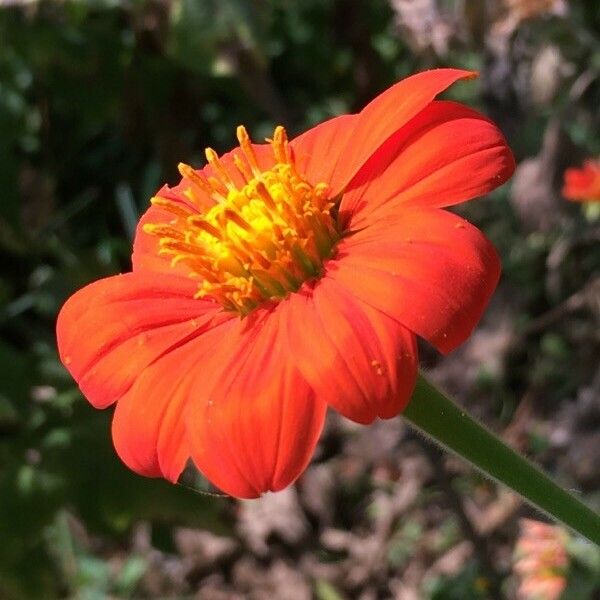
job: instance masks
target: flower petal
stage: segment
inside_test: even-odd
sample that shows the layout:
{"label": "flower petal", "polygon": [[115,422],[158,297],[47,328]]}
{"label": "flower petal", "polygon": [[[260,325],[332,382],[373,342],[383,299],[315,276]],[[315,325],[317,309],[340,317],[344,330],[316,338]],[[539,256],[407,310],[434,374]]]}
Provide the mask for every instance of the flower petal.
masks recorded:
{"label": "flower petal", "polygon": [[202,386],[199,380],[203,365],[215,344],[237,326],[237,319],[228,319],[196,336],[181,341],[179,345],[164,353],[142,371],[128,391],[118,402],[114,414],[112,428],[113,443],[119,456],[128,467],[142,475],[152,477],[163,477],[173,482],[177,481],[190,455],[190,451],[185,420],[186,406],[201,394]]}
{"label": "flower petal", "polygon": [[338,163],[342,150],[350,139],[357,115],[346,114],[324,121],[295,138],[290,143],[293,153],[294,163],[299,173],[313,185],[324,182],[330,184],[335,188],[334,195],[339,194],[338,173],[343,166],[338,167]]}
{"label": "flower petal", "polygon": [[468,337],[480,318],[498,281],[500,270],[500,262],[494,247],[479,230],[460,217],[443,210],[414,208],[402,211],[401,218],[383,220],[344,239],[338,246],[338,257],[328,265],[329,275],[367,304],[385,313],[427,340],[444,353],[451,351]]}
{"label": "flower petal", "polygon": [[277,491],[292,483],[306,467],[312,455],[324,422],[327,403],[318,398],[295,366],[282,339],[279,314],[287,299],[275,306],[260,309],[239,322],[239,327],[214,344],[211,355],[204,364],[198,395],[188,406],[187,423],[193,461],[206,477],[226,493],[241,498],[254,498],[267,491]]}
{"label": "flower petal", "polygon": [[596,201],[600,200],[600,161],[588,159],[584,161],[582,168],[568,168],[564,173],[564,183],[562,193],[565,198],[572,201]]}
{"label": "flower petal", "polygon": [[295,156],[300,158],[305,169],[303,173],[311,183],[326,182],[330,184],[332,196],[336,196],[346,187],[361,168],[386,141],[427,106],[436,96],[458,80],[476,77],[474,72],[455,69],[436,69],[419,73],[402,80],[389,88],[373,100],[355,116],[346,115],[323,123],[295,139],[292,144]]}
{"label": "flower petal", "polygon": [[189,338],[199,335],[212,323],[219,306],[207,301],[193,299],[198,284],[187,278],[163,275],[159,277],[146,273],[129,273],[97,281],[76,292],[63,306],[57,319],[57,339],[61,359],[91,404],[98,408],[105,408],[124,395],[144,369],[159,357]]}
{"label": "flower petal", "polygon": [[515,166],[514,159],[503,135],[493,123],[477,112],[454,102],[434,101],[391,138],[363,167],[342,199],[340,211],[351,228],[360,228],[384,214],[381,210],[394,211],[401,207],[445,207],[485,194],[502,184],[512,175]]}
{"label": "flower petal", "polygon": [[417,369],[417,351],[415,336],[395,320],[354,297],[352,293],[325,275],[317,284],[305,285],[300,292],[290,296],[287,303],[284,322],[287,333],[288,352],[293,358],[298,368],[314,389],[317,395],[345,416],[359,423],[369,423],[377,417],[389,418],[398,414],[408,402],[414,386]]}

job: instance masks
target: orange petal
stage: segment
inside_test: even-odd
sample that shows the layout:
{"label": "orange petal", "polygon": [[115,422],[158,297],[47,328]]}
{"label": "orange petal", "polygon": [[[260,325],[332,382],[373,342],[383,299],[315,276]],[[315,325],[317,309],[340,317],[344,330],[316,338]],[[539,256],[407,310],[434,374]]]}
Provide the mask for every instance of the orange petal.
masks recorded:
{"label": "orange petal", "polygon": [[[323,182],[331,184],[339,179],[338,172],[344,172],[344,164],[338,165],[342,150],[351,137],[353,128],[357,115],[346,114],[330,119],[319,124],[295,138],[290,143],[293,152],[294,162],[299,173],[313,185]],[[337,183],[333,195],[337,195],[340,190]]]}
{"label": "orange petal", "polygon": [[589,159],[584,161],[582,168],[570,168],[565,170],[564,177],[564,183],[562,193],[565,198],[572,201],[600,201],[600,161]]}
{"label": "orange petal", "polygon": [[406,207],[445,207],[485,194],[502,184],[512,175],[515,166],[514,159],[503,135],[493,123],[479,113],[459,104],[443,101],[434,101],[388,141],[363,167],[342,199],[340,211],[352,228],[360,228],[384,214]]}
{"label": "orange petal", "polygon": [[401,218],[382,220],[346,238],[339,244],[337,257],[328,264],[328,274],[367,304],[385,313],[430,342],[442,352],[449,352],[465,340],[477,324],[496,286],[500,271],[500,261],[492,245],[479,230],[460,217],[443,210],[414,208],[402,211]]}
{"label": "orange petal", "polygon": [[192,299],[198,285],[188,278],[164,275],[157,277],[151,273],[130,273],[97,281],[76,292],[63,306],[57,319],[57,337],[60,356],[63,363],[77,382],[86,398],[97,408],[109,406],[127,392],[144,369],[159,357],[189,338],[198,335],[209,326],[219,307],[213,303]]}
{"label": "orange petal", "polygon": [[277,491],[292,483],[304,470],[312,455],[324,422],[326,403],[317,398],[294,364],[282,337],[280,312],[287,299],[275,307],[262,308],[240,321],[237,329],[215,343],[211,355],[203,364],[195,399],[188,404],[187,424],[193,461],[207,478],[226,493],[241,498],[256,497],[267,491]]}
{"label": "orange petal", "polygon": [[352,293],[326,276],[314,285],[308,285],[288,299],[284,320],[287,333],[288,352],[317,395],[345,416],[359,423],[369,423],[377,417],[390,418],[398,414],[408,402],[414,386],[417,369],[417,349],[414,335],[392,318],[354,297]]}
{"label": "orange petal", "polygon": [[185,422],[186,406],[202,397],[202,386],[201,375],[204,362],[213,351],[213,346],[237,326],[238,319],[229,319],[200,335],[182,340],[179,345],[164,353],[142,371],[126,394],[118,401],[113,418],[112,433],[115,449],[125,464],[139,474],[152,477],[163,477],[173,482],[177,481],[190,455],[188,436]]}
{"label": "orange petal", "polygon": [[303,173],[312,184],[322,180],[330,184],[332,196],[336,196],[344,189],[361,168],[388,139],[426,107],[436,96],[458,80],[476,77],[473,72],[455,69],[436,69],[418,73],[395,84],[371,101],[361,112],[354,116],[343,116],[324,123],[293,140],[292,145],[296,157],[310,156],[310,160],[304,158],[307,170]]}

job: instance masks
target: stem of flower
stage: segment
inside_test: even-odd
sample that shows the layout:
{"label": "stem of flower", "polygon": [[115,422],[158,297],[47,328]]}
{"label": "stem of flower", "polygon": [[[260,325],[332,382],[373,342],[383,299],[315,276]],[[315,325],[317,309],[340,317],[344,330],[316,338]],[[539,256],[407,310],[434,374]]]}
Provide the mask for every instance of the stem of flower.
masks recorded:
{"label": "stem of flower", "polygon": [[436,388],[421,373],[410,403],[402,414],[412,425],[444,448],[450,450],[468,461],[485,474],[515,491],[533,506],[576,531],[600,546],[600,516],[555,483],[537,467],[513,450]]}

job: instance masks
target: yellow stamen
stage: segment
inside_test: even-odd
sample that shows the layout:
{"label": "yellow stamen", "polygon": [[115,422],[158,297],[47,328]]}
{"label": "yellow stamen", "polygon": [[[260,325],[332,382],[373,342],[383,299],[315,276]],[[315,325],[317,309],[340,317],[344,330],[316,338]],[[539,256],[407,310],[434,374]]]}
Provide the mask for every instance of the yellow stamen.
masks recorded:
{"label": "yellow stamen", "polygon": [[244,230],[249,232],[252,231],[252,227],[233,209],[228,208],[223,211],[224,217],[228,220],[232,221],[234,223],[239,227]]}
{"label": "yellow stamen", "polygon": [[238,140],[243,153],[249,164],[253,174],[256,176],[260,176],[260,170],[258,166],[256,157],[249,136],[245,127],[240,125],[238,126],[236,131]]}
{"label": "yellow stamen", "polygon": [[[189,181],[192,186],[196,186],[201,191],[218,202],[226,202],[226,197],[220,191],[214,188],[208,180],[190,166],[184,163],[178,163],[178,169],[182,177]],[[191,199],[194,199],[193,188],[192,189]]]}
{"label": "yellow stamen", "polygon": [[233,156],[234,163],[236,167],[246,182],[248,183],[253,180],[253,175],[246,165],[240,158],[236,153]]}
{"label": "yellow stamen", "polygon": [[217,239],[222,239],[222,234],[220,230],[215,226],[209,222],[205,220],[202,216],[196,215],[188,217],[188,223],[194,227],[202,230]]}
{"label": "yellow stamen", "polygon": [[275,128],[272,145],[276,161],[281,164],[287,163],[289,158],[288,154],[288,144],[287,135],[285,130],[281,125]]}
{"label": "yellow stamen", "polygon": [[148,224],[143,225],[143,231],[148,234],[154,235],[159,237],[162,239],[167,239],[184,240],[184,233],[180,230],[174,227],[168,225],[162,224]]}
{"label": "yellow stamen", "polygon": [[151,198],[151,204],[159,207],[173,214],[178,217],[187,218],[190,214],[190,212],[180,205],[175,203],[171,200],[160,197],[155,197]]}
{"label": "yellow stamen", "polygon": [[[239,125],[236,132],[242,155],[233,153],[231,171],[212,149],[206,149],[206,157],[213,174],[207,177],[182,162],[179,166],[180,174],[190,183],[189,198],[200,192],[215,200],[214,206],[194,213],[185,206],[164,198],[153,198],[154,204],[172,213],[175,218],[170,223],[146,224],[143,231],[160,238],[159,253],[171,256],[171,265],[184,264],[192,275],[201,279],[196,298],[212,298],[227,310],[235,310],[244,316],[268,300],[277,300],[298,289],[307,279],[319,276],[326,260],[333,255],[339,236],[331,211],[335,203],[330,198],[327,183],[312,185],[297,171],[292,158],[285,129],[277,126],[271,139],[272,167],[261,171],[254,148],[245,128]],[[262,153],[261,163],[267,162]],[[243,181],[241,188],[235,181]]]}
{"label": "yellow stamen", "polygon": [[235,184],[234,184],[222,163],[221,162],[216,152],[211,148],[206,148],[205,155],[207,160],[210,165],[220,177],[220,181],[224,184],[228,191],[236,190]]}
{"label": "yellow stamen", "polygon": [[257,181],[255,187],[255,191],[260,197],[263,201],[268,209],[276,211],[277,207],[274,201],[270,195],[268,189],[262,181]]}

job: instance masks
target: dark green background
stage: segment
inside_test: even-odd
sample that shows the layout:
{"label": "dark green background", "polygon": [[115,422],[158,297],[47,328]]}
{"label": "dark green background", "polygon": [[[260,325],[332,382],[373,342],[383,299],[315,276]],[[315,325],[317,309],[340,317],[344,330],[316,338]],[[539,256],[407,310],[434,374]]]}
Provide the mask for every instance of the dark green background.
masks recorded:
{"label": "dark green background", "polygon": [[[132,232],[151,195],[163,182],[176,183],[178,161],[201,165],[204,146],[226,151],[233,145],[235,126],[244,123],[256,140],[270,134],[275,124],[285,124],[292,135],[332,115],[355,110],[395,81],[417,70],[443,65],[479,69],[479,81],[456,86],[449,95],[491,115],[504,130],[519,162],[544,150],[548,161],[546,183],[558,193],[562,168],[586,155],[600,154],[600,10],[597,2],[572,2],[568,16],[543,16],[520,24],[498,51],[492,33],[502,9],[500,2],[437,2],[459,24],[446,52],[417,47],[387,0],[230,0],[130,2],[101,0],[85,2],[0,3],[0,512],[0,598],[127,597],[145,593],[140,579],[148,565],[128,547],[130,526],[145,519],[153,524],[152,544],[171,552],[171,526],[183,524],[234,535],[235,504],[131,474],[115,458],[109,438],[109,413],[89,408],[57,359],[53,325],[60,305],[73,291],[94,279],[128,269]],[[503,292],[520,300],[509,313],[518,335],[500,375],[486,375],[485,356],[473,397],[482,399],[483,411],[499,429],[509,424],[526,392],[535,390],[537,420],[550,423],[593,380],[597,354],[598,307],[586,303],[552,319],[529,332],[526,325],[584,289],[599,270],[598,244],[584,241],[598,235],[597,211],[577,205],[559,206],[562,221],[548,225],[524,218],[506,186],[485,201],[459,210],[485,230],[500,250],[504,265]],[[549,43],[560,50],[564,67],[546,98],[535,100],[528,84],[536,57]],[[438,584],[431,597],[467,598],[480,571],[471,561],[457,580]],[[558,266],[559,282],[552,287],[548,257],[560,239],[571,245]],[[343,492],[341,502],[359,507],[373,483]],[[549,158],[544,136],[557,123],[561,127],[560,147]],[[548,444],[542,433],[529,436],[528,451],[542,460]],[[73,514],[95,541],[83,546],[73,536],[70,518]],[[108,571],[104,558],[118,552],[127,554],[118,574]],[[321,581],[314,594],[325,600],[344,596]],[[598,478],[578,483],[593,501]],[[556,459],[549,457],[545,465],[564,479]],[[588,567],[580,581],[593,581],[599,575]],[[510,544],[506,533],[496,543]]]}

